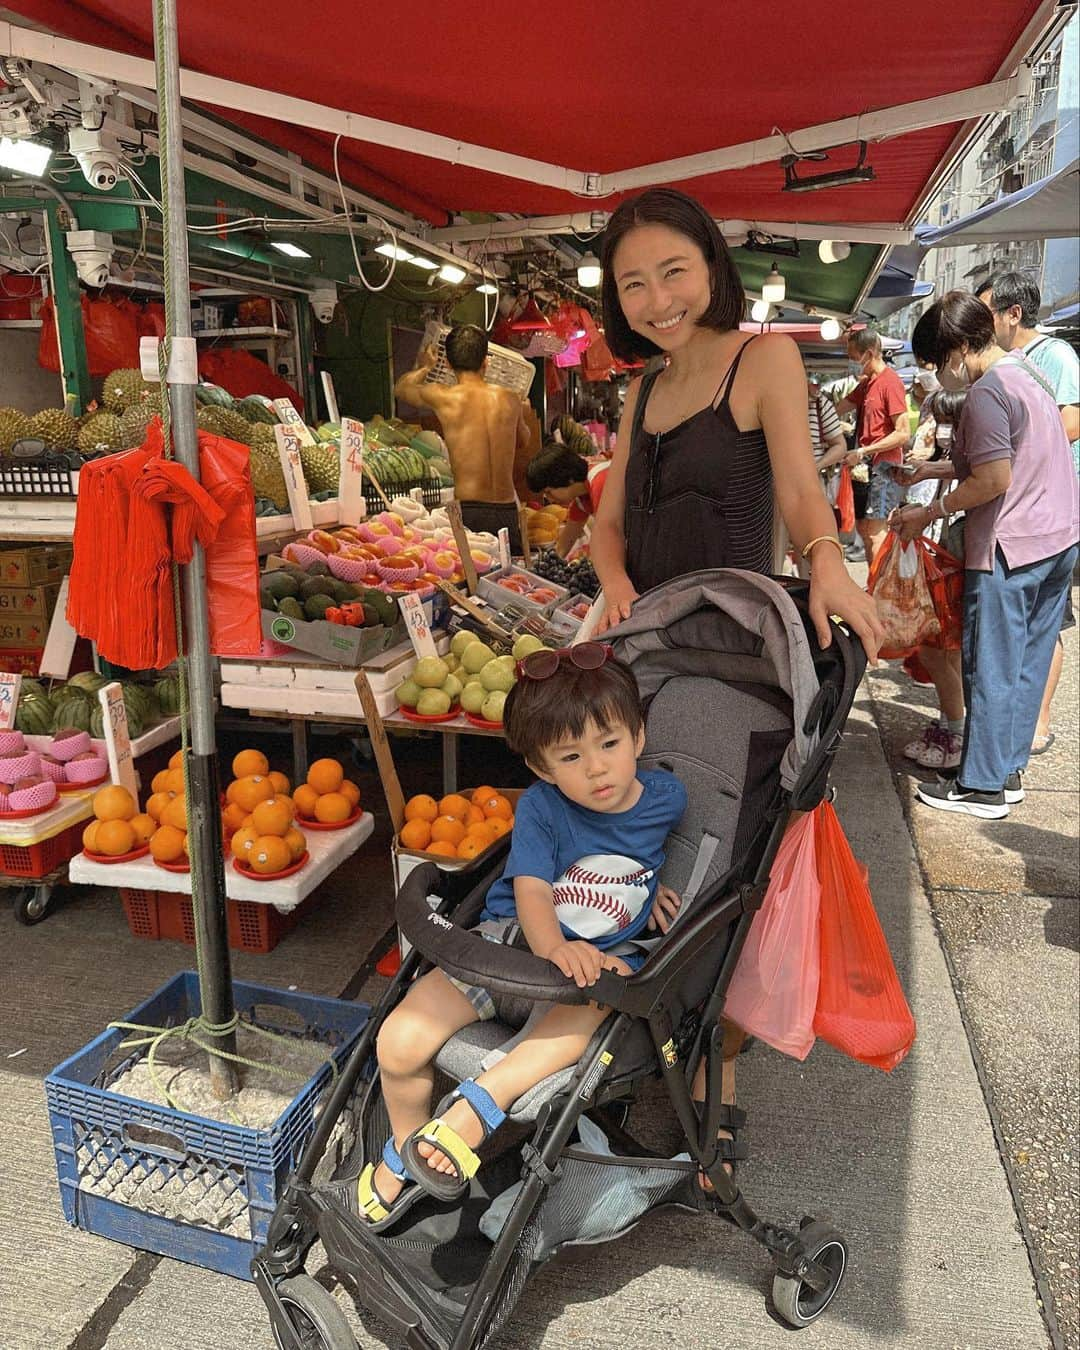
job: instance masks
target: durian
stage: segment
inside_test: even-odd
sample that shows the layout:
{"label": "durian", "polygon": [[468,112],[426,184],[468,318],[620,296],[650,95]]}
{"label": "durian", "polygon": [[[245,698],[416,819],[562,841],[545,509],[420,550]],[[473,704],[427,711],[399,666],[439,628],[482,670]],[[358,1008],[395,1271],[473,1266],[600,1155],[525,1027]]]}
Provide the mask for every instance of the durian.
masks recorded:
{"label": "durian", "polygon": [[252,427],[242,415],[232,409],[217,407],[207,407],[205,411],[208,428],[227,439],[250,446]]}
{"label": "durian", "polygon": [[30,416],[19,410],[9,407],[2,407],[0,411],[0,454],[10,454],[14,443],[19,440],[32,435]]}
{"label": "durian", "polygon": [[49,449],[67,451],[76,449],[78,432],[74,418],[66,412],[59,409],[47,409],[33,415],[30,419],[30,435],[41,439]]}
{"label": "durian", "polygon": [[120,446],[124,449],[131,449],[139,447],[144,443],[148,427],[155,417],[160,416],[160,411],[155,402],[148,402],[130,407],[120,416],[119,423]]}
{"label": "durian", "polygon": [[111,454],[123,448],[121,420],[113,414],[106,412],[101,412],[88,419],[78,432],[78,449],[85,458],[99,454]]}
{"label": "durian", "polygon": [[105,409],[119,416],[130,407],[139,404],[157,392],[157,387],[144,380],[139,370],[122,368],[111,372],[103,381],[102,398]]}
{"label": "durian", "polygon": [[277,509],[285,512],[288,508],[288,493],[276,446],[263,443],[252,447],[250,461],[251,475],[254,495],[272,501]]}
{"label": "durian", "polygon": [[301,444],[300,449],[300,459],[309,493],[313,495],[329,491],[337,491],[340,477],[340,456],[337,447],[324,444],[309,446]]}

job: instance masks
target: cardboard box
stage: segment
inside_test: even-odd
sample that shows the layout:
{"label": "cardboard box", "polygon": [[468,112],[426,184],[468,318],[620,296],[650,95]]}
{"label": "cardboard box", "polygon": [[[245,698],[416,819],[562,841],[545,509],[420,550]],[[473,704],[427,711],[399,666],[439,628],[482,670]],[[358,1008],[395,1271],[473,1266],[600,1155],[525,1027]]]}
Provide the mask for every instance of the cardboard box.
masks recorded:
{"label": "cardboard box", "polygon": [[0,585],[12,588],[26,588],[49,583],[58,583],[69,570],[72,558],[72,549],[68,546],[48,546],[0,550]]}
{"label": "cardboard box", "polygon": [[325,621],[305,621],[264,610],[261,614],[263,637],[287,647],[310,653],[324,660],[345,666],[358,667],[367,659],[408,639],[403,621],[391,627],[354,628]]}
{"label": "cardboard box", "polygon": [[[478,580],[478,594],[499,609],[509,604],[519,606],[525,610],[548,614],[569,597],[570,592],[566,588],[521,568],[512,567],[489,572]],[[511,590],[507,590],[500,584],[503,579],[512,575],[519,575],[528,579],[534,586],[547,588],[555,593],[554,599],[544,604],[539,604],[526,596]]]}
{"label": "cardboard box", "polygon": [[10,651],[43,650],[48,633],[49,621],[44,618],[10,618],[0,614],[0,649]]}
{"label": "cardboard box", "polygon": [[48,619],[52,616],[60,586],[59,582],[25,588],[0,587],[0,619],[11,617]]}
{"label": "cardboard box", "polygon": [[44,648],[34,650],[18,651],[0,650],[0,672],[30,676],[37,676],[44,652]]}

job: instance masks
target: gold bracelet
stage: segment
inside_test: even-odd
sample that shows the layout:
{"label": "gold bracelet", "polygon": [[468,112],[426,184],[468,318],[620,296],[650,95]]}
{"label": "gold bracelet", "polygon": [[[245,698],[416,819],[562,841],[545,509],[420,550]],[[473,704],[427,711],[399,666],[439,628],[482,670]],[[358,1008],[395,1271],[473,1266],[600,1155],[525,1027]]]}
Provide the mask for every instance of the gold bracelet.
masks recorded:
{"label": "gold bracelet", "polygon": [[811,551],[815,546],[821,542],[826,541],[832,543],[840,551],[842,558],[844,555],[844,548],[838,537],[826,534],[813,538],[802,550],[802,556],[804,559],[808,558]]}

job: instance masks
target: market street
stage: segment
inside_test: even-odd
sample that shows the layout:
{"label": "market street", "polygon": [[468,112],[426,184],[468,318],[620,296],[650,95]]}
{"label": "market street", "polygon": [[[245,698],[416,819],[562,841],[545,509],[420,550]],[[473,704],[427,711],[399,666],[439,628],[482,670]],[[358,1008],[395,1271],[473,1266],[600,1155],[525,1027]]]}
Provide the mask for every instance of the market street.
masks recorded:
{"label": "market street", "polygon": [[[1032,1240],[1058,1304],[1063,1345],[1077,1347],[1076,1308],[1077,640],[1067,633],[1066,672],[1055,710],[1058,745],[1027,777],[1028,798],[1004,823],[977,823],[909,808],[909,776],[890,752],[916,728],[922,693],[886,666],[862,685],[833,774],[840,815],[857,855],[869,866],[873,894],[918,1023],[915,1050],[891,1077],[858,1066],[819,1045],[802,1065],[759,1047],[740,1062],[740,1100],[751,1116],[751,1157],[739,1172],[746,1194],[765,1216],[787,1222],[809,1213],[833,1219],[849,1238],[853,1264],[842,1292],[810,1339],[833,1350],[875,1346],[1039,1350],[1052,1344],[960,1007],[979,1055]],[[5,913],[0,974],[0,1116],[10,1144],[0,1211],[0,1312],[5,1350],[261,1350],[272,1344],[262,1304],[252,1286],[78,1232],[62,1219],[41,1079],[54,1065],[189,962],[192,954],[173,942],[141,943],[130,937],[114,893],[79,891],[45,924],[24,929]],[[648,1219],[622,1241],[562,1254],[534,1280],[497,1344],[502,1347],[694,1347],[722,1350],[788,1345],[788,1333],[765,1313],[771,1265],[754,1244],[715,1222],[674,1213]],[[372,959],[384,950],[391,913],[385,817],[373,777],[367,788],[380,822],[366,850],[373,890],[357,897],[339,872],[319,909],[270,955],[235,957],[236,976],[321,993],[376,997],[384,982],[370,974]],[[363,1345],[383,1345],[378,1329],[326,1271]],[[678,1151],[677,1134],[649,1113],[653,1096],[634,1109]]]}

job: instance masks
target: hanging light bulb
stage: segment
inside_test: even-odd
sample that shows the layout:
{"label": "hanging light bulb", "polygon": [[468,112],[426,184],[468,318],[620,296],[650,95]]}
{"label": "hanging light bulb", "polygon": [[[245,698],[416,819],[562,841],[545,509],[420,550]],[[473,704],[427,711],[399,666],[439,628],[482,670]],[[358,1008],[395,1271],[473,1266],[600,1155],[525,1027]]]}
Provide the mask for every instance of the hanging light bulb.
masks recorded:
{"label": "hanging light bulb", "polygon": [[819,243],[818,251],[820,260],[826,264],[831,264],[845,260],[850,255],[851,249],[850,243],[825,239]]}
{"label": "hanging light bulb", "polygon": [[772,308],[771,304],[762,298],[754,302],[751,308],[751,316],[752,320],[759,323],[763,323],[767,321],[770,315]]}
{"label": "hanging light bulb", "polygon": [[598,287],[601,282],[601,267],[599,261],[590,250],[580,258],[577,268],[577,276],[579,285],[587,290]]}
{"label": "hanging light bulb", "polygon": [[841,326],[838,320],[832,317],[828,317],[822,321],[819,331],[822,339],[829,342],[834,341],[839,338],[841,331]]}
{"label": "hanging light bulb", "polygon": [[766,277],[761,288],[762,300],[770,304],[780,304],[784,301],[786,294],[786,285],[784,277],[780,274],[775,263]]}

